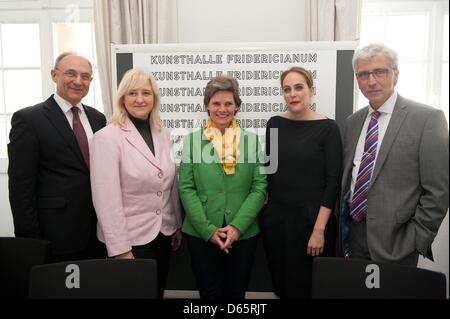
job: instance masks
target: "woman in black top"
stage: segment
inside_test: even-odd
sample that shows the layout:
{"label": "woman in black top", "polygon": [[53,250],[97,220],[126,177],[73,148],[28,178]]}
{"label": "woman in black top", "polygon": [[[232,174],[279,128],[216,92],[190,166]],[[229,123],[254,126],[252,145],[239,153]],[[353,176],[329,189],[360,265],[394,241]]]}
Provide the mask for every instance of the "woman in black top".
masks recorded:
{"label": "woman in black top", "polygon": [[339,190],[342,158],[342,145],[339,130],[336,122],[310,109],[310,100],[313,95],[313,80],[310,72],[300,67],[294,67],[282,73],[281,80],[283,95],[287,105],[287,112],[280,116],[274,116],[267,122],[266,139],[266,154],[270,154],[271,148],[276,151],[273,143],[277,143],[278,155],[271,154],[271,161],[278,160],[278,167],[275,173],[268,175],[268,203],[259,216],[262,233],[275,293],[281,298],[310,298],[312,261],[315,256],[333,256],[335,251],[335,218],[333,210]]}

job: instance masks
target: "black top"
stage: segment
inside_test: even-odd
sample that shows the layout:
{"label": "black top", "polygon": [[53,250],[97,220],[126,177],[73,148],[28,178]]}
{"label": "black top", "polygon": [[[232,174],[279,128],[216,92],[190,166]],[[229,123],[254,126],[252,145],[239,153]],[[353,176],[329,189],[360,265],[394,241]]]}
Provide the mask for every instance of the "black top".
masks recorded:
{"label": "black top", "polygon": [[[266,154],[269,154],[270,150],[277,151],[273,144],[278,140],[278,168],[274,174],[268,175],[268,183],[269,200],[288,206],[302,206],[306,204],[319,204],[328,208],[333,209],[337,197],[339,193],[341,173],[342,155],[342,143],[339,129],[335,121],[330,119],[316,120],[292,120],[279,116],[275,116],[268,120],[266,134]],[[278,128],[278,138],[271,142],[270,137],[276,133],[270,129]]]}
{"label": "black top", "polygon": [[152,136],[149,119],[144,120],[136,118],[128,114],[128,115],[130,119],[137,129],[140,134],[143,138],[146,143],[153,154],[154,155],[155,155],[154,146]]}

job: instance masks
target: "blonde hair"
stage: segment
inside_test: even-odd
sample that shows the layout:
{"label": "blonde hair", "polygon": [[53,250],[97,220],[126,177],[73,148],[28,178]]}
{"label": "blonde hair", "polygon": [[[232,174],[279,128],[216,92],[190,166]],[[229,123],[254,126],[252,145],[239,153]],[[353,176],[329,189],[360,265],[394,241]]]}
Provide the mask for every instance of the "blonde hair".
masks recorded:
{"label": "blonde hair", "polygon": [[127,71],[124,75],[118,87],[115,103],[114,112],[108,123],[114,124],[120,127],[124,127],[125,121],[128,116],[124,103],[124,97],[132,90],[141,88],[148,83],[150,83],[154,99],[153,107],[150,116],[151,124],[155,126],[156,128],[161,129],[162,126],[159,114],[160,106],[160,96],[156,81],[151,72],[140,68],[134,68]]}

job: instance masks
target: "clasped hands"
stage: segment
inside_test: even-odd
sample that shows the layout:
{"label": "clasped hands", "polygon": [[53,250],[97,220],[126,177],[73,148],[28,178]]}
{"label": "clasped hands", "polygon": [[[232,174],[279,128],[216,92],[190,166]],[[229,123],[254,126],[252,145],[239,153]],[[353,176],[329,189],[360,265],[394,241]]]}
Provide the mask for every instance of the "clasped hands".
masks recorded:
{"label": "clasped hands", "polygon": [[240,233],[239,229],[232,225],[227,225],[227,226],[217,229],[213,234],[209,240],[211,242],[219,246],[219,248],[228,254],[230,249],[232,248],[232,243],[236,241],[240,238]]}

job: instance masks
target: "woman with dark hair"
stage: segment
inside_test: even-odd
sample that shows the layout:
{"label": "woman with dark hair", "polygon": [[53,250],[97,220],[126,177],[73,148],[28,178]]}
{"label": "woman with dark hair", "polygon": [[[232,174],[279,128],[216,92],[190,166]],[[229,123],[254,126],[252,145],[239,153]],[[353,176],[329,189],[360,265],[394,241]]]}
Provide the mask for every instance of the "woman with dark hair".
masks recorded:
{"label": "woman with dark hair", "polygon": [[278,166],[276,173],[268,175],[268,203],[260,215],[260,223],[274,289],[275,293],[281,298],[310,298],[312,261],[315,256],[333,256],[335,249],[335,218],[333,210],[339,191],[342,157],[342,145],[339,130],[336,122],[310,109],[310,101],[314,93],[312,74],[308,70],[298,67],[293,67],[281,74],[282,91],[288,110],[280,116],[274,116],[268,121],[266,129],[266,154],[275,159],[275,154],[271,154],[271,133],[277,132]]}
{"label": "woman with dark hair", "polygon": [[263,205],[266,189],[266,178],[262,171],[258,156],[260,150],[257,136],[241,129],[234,117],[241,104],[238,83],[234,78],[221,76],[210,80],[205,88],[204,101],[209,117],[207,125],[201,129],[188,135],[184,141],[183,154],[180,166],[179,191],[186,214],[182,229],[187,240],[191,256],[191,261],[201,298],[208,299],[225,298],[240,299],[244,298],[248,284],[259,231],[257,216]]}

